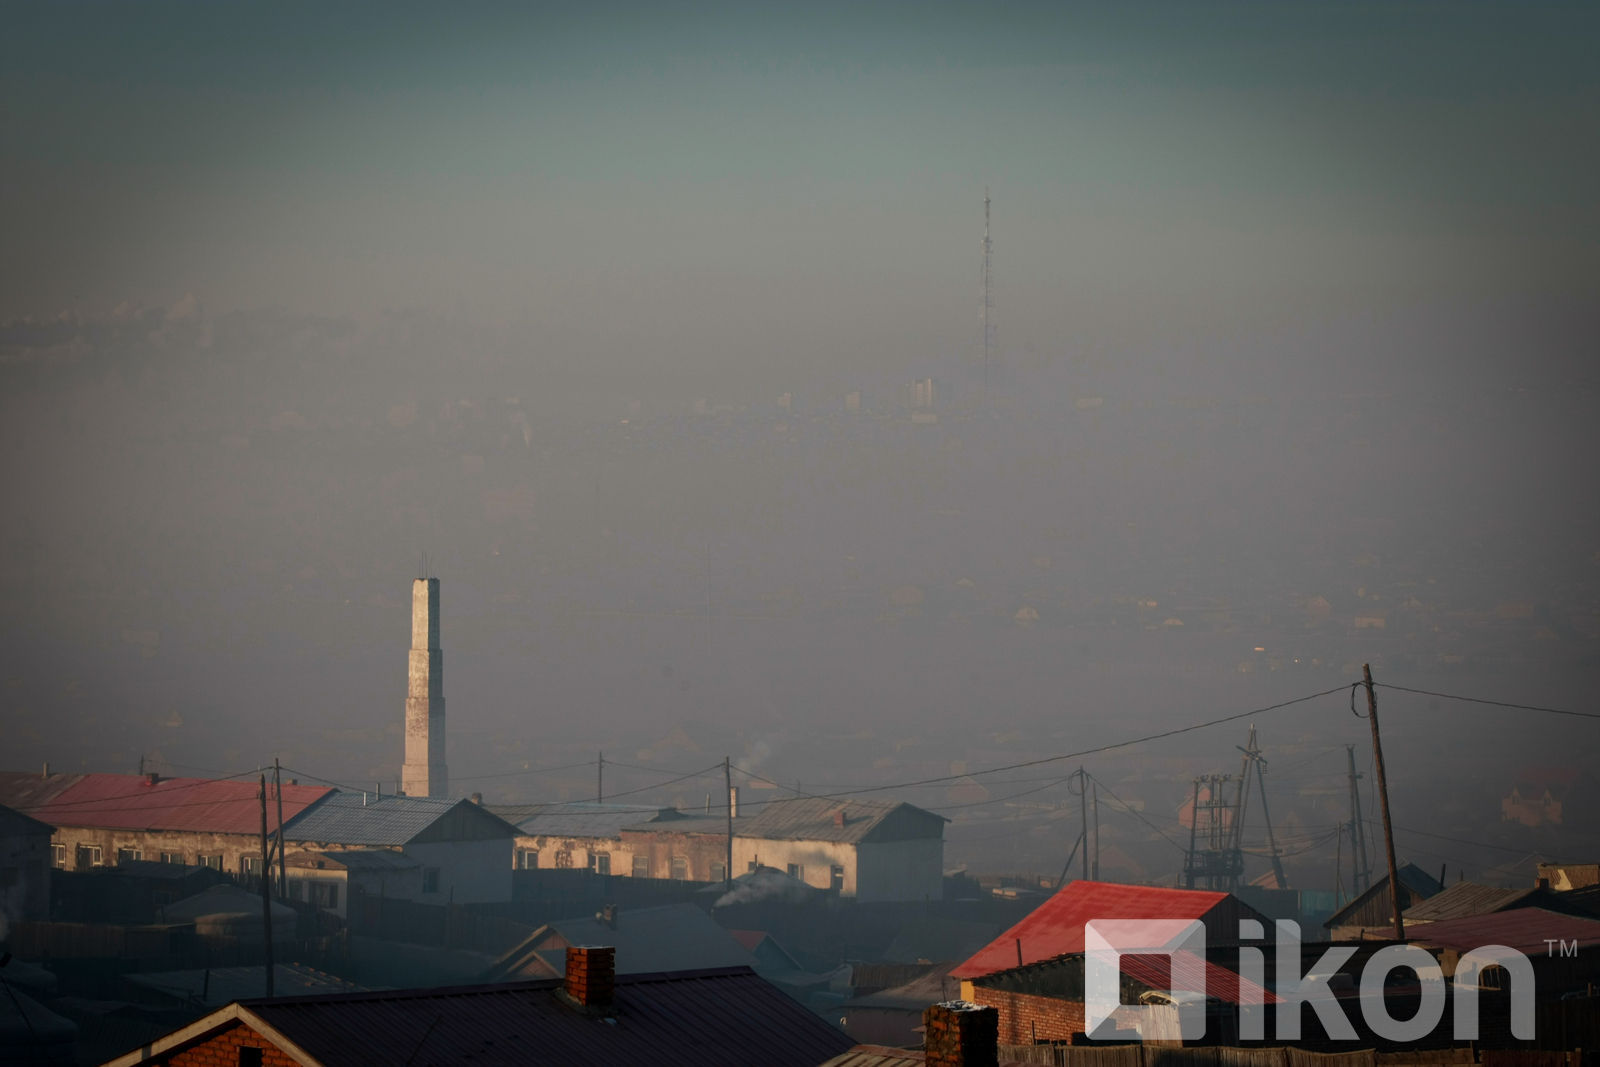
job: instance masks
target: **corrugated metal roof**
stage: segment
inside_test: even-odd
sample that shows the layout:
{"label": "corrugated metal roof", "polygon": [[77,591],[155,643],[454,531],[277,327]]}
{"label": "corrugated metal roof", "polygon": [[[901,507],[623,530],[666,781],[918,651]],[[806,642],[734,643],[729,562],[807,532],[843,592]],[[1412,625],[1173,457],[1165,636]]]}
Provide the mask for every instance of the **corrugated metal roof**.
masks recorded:
{"label": "corrugated metal roof", "polygon": [[1426,923],[1445,919],[1493,913],[1516,906],[1519,902],[1542,891],[1535,888],[1500,888],[1463,881],[1450,886],[1404,911],[1403,918],[1406,923]]}
{"label": "corrugated metal roof", "polygon": [[72,785],[86,777],[82,774],[67,774],[59,773],[47,775],[27,772],[0,772],[0,803],[25,813],[48,802]]}
{"label": "corrugated metal roof", "polygon": [[326,1066],[408,1063],[421,1067],[469,1062],[487,1067],[543,1062],[567,1064],[651,1063],[660,1067],[763,1064],[772,1067],[812,1067],[849,1049],[851,1039],[746,968],[617,977],[611,1012],[586,1014],[556,996],[557,980],[482,987],[341,995],[245,1002],[241,1006]]}
{"label": "corrugated metal roof", "polygon": [[735,830],[739,835],[776,840],[797,840],[854,843],[863,841],[890,822],[903,823],[898,833],[878,833],[880,840],[941,836],[945,818],[906,803],[855,798],[842,799],[801,797],[792,799],[768,801],[746,827]]}
{"label": "corrugated metal roof", "polygon": [[619,840],[622,828],[654,823],[672,809],[635,805],[574,802],[539,805],[490,806],[490,810],[513,824],[523,835]]}
{"label": "corrugated metal roof", "polygon": [[[1332,914],[1322,925],[1329,930],[1348,923],[1349,919],[1388,892],[1389,880],[1386,873],[1360,894]],[[1424,899],[1434,896],[1444,888],[1433,876],[1410,862],[1398,865],[1397,874],[1403,887],[1418,898]]]}
{"label": "corrugated metal roof", "polygon": [[[337,792],[298,819],[287,822],[285,835],[288,840],[360,846],[403,846],[461,804],[475,807],[470,801],[439,798],[396,796],[377,797],[358,793]],[[509,837],[513,829],[508,824],[506,828]]]}
{"label": "corrugated metal roof", "polygon": [[925,1053],[920,1050],[908,1050],[878,1045],[859,1045],[847,1052],[824,1062],[818,1067],[914,1067],[925,1063]]}
{"label": "corrugated metal roof", "polygon": [[[817,1067],[917,1067],[926,1063],[925,1052],[920,1049],[904,1049],[878,1045],[858,1045],[848,1052],[824,1062]],[[1041,1060],[1024,1061],[1001,1057],[997,1062],[998,1067],[1035,1067]]]}
{"label": "corrugated metal roof", "polygon": [[[167,830],[224,833],[260,833],[259,782],[241,779],[157,778],[135,775],[85,774],[27,812],[30,816],[58,827],[86,827],[140,830]],[[325,786],[283,785],[283,814],[286,823],[335,791]],[[269,782],[268,824],[275,829],[277,809],[274,790]]]}
{"label": "corrugated metal roof", "polygon": [[1241,1004],[1247,994],[1251,1003],[1261,1004],[1278,1003],[1280,998],[1276,994],[1228,969],[1187,952],[1178,952],[1169,957],[1164,955],[1128,954],[1120,956],[1120,967],[1123,972],[1151,989],[1173,992],[1200,993],[1228,1004]]}
{"label": "corrugated metal roof", "polygon": [[[501,958],[489,973],[490,978],[530,977],[522,965],[527,954],[564,948],[569,945],[609,945],[615,948],[615,970],[617,974],[655,973],[708,967],[753,966],[754,958],[733,936],[693,904],[682,903],[645,908],[616,910],[614,926],[590,916],[551,921]],[[543,966],[536,966],[533,973],[543,973]]]}
{"label": "corrugated metal roof", "polygon": [[1493,944],[1507,946],[1530,956],[1542,956],[1548,953],[1551,942],[1557,939],[1570,943],[1576,941],[1581,948],[1600,946],[1600,920],[1563,914],[1536,907],[1529,907],[1483,915],[1446,919],[1422,925],[1408,940],[1465,951]]}
{"label": "corrugated metal roof", "polygon": [[1227,893],[1124,885],[1081,880],[1069,883],[1005,933],[953,970],[954,977],[969,978],[1085,951],[1084,924],[1092,920],[1137,919],[1200,919],[1228,898]]}
{"label": "corrugated metal roof", "polygon": [[[663,833],[702,834],[726,837],[728,825],[727,815],[709,815],[673,810],[652,821],[631,823],[623,828],[630,831]],[[733,818],[733,831],[735,836],[748,836],[748,828],[754,820],[745,816]]]}
{"label": "corrugated metal roof", "polygon": [[[236,1000],[263,997],[265,993],[265,968],[258,965],[133,974],[125,976],[130,983],[179,1000],[215,1008]],[[290,963],[274,965],[274,995],[279,996],[307,996],[369,991],[369,987],[365,987],[301,964]]]}
{"label": "corrugated metal roof", "polygon": [[352,871],[390,871],[410,869],[421,866],[420,862],[402,852],[389,849],[353,849],[333,851],[305,851],[288,853],[285,857],[285,867],[307,869],[331,868]]}

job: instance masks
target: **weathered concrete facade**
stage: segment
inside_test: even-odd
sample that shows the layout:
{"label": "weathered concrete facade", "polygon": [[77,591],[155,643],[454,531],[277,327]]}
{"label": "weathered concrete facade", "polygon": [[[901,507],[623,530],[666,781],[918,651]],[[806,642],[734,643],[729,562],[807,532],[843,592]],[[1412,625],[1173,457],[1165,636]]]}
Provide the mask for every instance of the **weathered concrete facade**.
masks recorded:
{"label": "weathered concrete facade", "polygon": [[445,702],[443,691],[442,650],[440,646],[440,586],[437,578],[421,578],[413,582],[412,643],[409,655],[409,674],[405,730],[405,760],[401,774],[402,790],[408,796],[446,797],[449,793],[445,753]]}
{"label": "weathered concrete facade", "polygon": [[59,847],[52,863],[62,870],[84,870],[101,866],[112,866],[129,859],[172,863],[190,866],[206,866],[235,875],[255,872],[246,870],[247,865],[260,863],[261,849],[260,835],[183,830],[137,830],[121,828],[79,827],[66,826],[56,829],[51,844]]}

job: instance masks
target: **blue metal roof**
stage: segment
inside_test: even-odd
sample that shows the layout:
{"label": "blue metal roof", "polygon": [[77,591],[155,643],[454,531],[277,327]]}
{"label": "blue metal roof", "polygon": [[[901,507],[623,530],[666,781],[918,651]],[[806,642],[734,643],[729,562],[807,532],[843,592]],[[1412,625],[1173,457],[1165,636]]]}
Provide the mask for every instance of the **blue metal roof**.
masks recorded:
{"label": "blue metal roof", "polygon": [[406,844],[459,804],[469,802],[442,798],[391,796],[379,797],[356,793],[336,793],[285,825],[285,838],[294,841],[369,846],[400,846]]}

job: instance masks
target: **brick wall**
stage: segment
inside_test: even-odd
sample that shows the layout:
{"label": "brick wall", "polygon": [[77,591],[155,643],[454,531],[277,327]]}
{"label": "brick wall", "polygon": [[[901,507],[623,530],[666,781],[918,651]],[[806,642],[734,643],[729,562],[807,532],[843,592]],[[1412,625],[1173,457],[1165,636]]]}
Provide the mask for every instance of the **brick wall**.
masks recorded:
{"label": "brick wall", "polygon": [[[1085,1042],[1085,1007],[1082,1001],[1004,991],[975,985],[963,985],[963,994],[975,1003],[995,1007],[998,1012],[998,1043],[1002,1045],[1027,1045],[1037,1040]],[[1136,1014],[1125,1005],[1113,1014],[1113,1023],[1118,1028],[1132,1030],[1136,1025]]]}
{"label": "brick wall", "polygon": [[237,1067],[239,1062],[238,1051],[239,1047],[258,1047],[264,1049],[262,1060],[264,1067],[297,1067],[296,1062],[271,1044],[267,1039],[243,1024],[235,1022],[201,1042],[162,1060],[167,1067]]}
{"label": "brick wall", "polygon": [[1085,1029],[1084,1005],[1079,1002],[973,986],[971,999],[976,1003],[995,1007],[998,1012],[998,1042],[1003,1045],[1029,1044],[1036,1040],[1069,1040],[1073,1034],[1082,1034]]}

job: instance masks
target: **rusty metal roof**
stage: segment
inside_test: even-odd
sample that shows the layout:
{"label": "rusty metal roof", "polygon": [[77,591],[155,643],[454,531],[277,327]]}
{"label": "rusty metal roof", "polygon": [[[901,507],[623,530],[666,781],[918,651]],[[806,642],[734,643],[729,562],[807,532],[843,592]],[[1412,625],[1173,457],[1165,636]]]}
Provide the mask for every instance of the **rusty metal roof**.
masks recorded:
{"label": "rusty metal roof", "polygon": [[67,788],[87,776],[76,773],[39,774],[28,772],[0,772],[0,803],[20,812],[28,812],[50,801]]}
{"label": "rusty metal roof", "polygon": [[[57,827],[87,827],[138,830],[166,830],[247,834],[260,832],[259,784],[256,780],[183,778],[96,773],[61,777],[74,779],[53,792],[37,791],[31,806],[22,809],[32,817]],[[285,823],[335,791],[331,787],[284,784],[282,809]],[[276,793],[268,783],[268,827],[277,828]]]}
{"label": "rusty metal roof", "polygon": [[[813,1067],[851,1048],[851,1039],[745,967],[616,977],[613,1006],[607,1011],[580,1010],[557,995],[560,980],[426,990],[413,990],[243,1001],[181,1031],[183,1043],[202,1039],[236,1018],[277,1043],[291,1043],[312,1062],[337,1067],[378,1063],[407,1063],[420,1066],[471,1063],[486,1067],[509,1067],[534,1062],[573,1064],[649,1063],[663,1067],[763,1064],[769,1067]],[[178,1045],[170,1037],[145,1045],[145,1056],[168,1056]],[[143,1063],[135,1052],[115,1063]]]}
{"label": "rusty metal roof", "polygon": [[1228,899],[1228,893],[1126,885],[1080,880],[1063,887],[1022,920],[952,971],[954,978],[970,978],[1085,951],[1084,924],[1094,920],[1137,919],[1200,919]]}
{"label": "rusty metal roof", "polygon": [[1539,903],[1542,896],[1554,896],[1548,891],[1532,887],[1516,888],[1501,888],[1463,881],[1449,886],[1433,896],[1414,904],[1403,912],[1404,923],[1426,923],[1452,918],[1488,914],[1523,906],[1532,906]]}
{"label": "rusty metal roof", "polygon": [[671,813],[673,809],[641,805],[615,804],[588,802],[569,802],[535,805],[490,805],[489,809],[517,827],[521,835],[572,838],[620,839],[621,829],[652,823]]}

